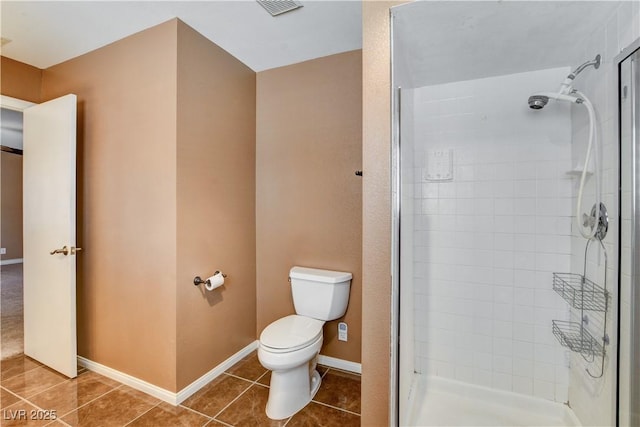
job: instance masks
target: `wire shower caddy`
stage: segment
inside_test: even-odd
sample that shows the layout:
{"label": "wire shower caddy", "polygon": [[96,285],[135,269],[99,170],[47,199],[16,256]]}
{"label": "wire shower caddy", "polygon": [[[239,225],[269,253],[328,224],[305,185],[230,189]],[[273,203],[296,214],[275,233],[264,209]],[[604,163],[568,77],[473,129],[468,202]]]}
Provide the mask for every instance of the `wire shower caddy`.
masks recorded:
{"label": "wire shower caddy", "polygon": [[[599,378],[603,376],[606,351],[605,347],[609,344],[609,338],[606,331],[608,309],[610,296],[607,287],[607,279],[608,257],[606,249],[600,238],[588,239],[585,246],[583,274],[563,273],[553,273],[553,289],[573,308],[580,311],[580,322],[552,320],[552,331],[560,343],[572,351],[580,354],[588,362],[594,362],[596,357],[601,357],[601,368],[599,375],[594,375],[587,368],[587,373],[594,378]],[[586,277],[588,252],[591,244],[594,240],[598,242],[604,254],[604,282],[602,287]],[[597,339],[587,330],[586,325],[588,319],[585,315],[585,311],[603,312],[603,329],[601,339]]]}

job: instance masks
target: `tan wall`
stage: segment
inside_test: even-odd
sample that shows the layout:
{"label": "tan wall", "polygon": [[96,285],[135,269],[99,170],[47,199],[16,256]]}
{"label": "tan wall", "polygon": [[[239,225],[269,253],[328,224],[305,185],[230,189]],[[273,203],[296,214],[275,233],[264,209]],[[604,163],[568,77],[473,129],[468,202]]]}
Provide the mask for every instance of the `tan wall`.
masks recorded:
{"label": "tan wall", "polygon": [[257,335],[271,322],[294,312],[288,276],[291,267],[297,265],[353,272],[353,279],[348,310],[344,318],[349,326],[349,342],[337,342],[337,321],[329,322],[324,329],[325,343],[320,353],[360,363],[361,343],[361,306],[362,278],[361,270],[362,180],[353,173],[362,166],[361,109],[362,96],[361,51],[353,51],[257,73],[257,158],[256,162],[257,202]]}
{"label": "tan wall", "polygon": [[[346,321],[350,324],[350,342],[337,343],[335,321],[326,329],[324,354],[360,362],[361,300],[362,180],[353,174],[362,166],[361,53],[351,52],[261,73],[258,77],[258,95],[252,94],[249,71],[179,22],[174,20],[43,71],[42,101],[72,92],[79,96],[78,244],[86,249],[79,260],[78,291],[78,338],[80,355],[175,392],[255,338],[268,323],[293,311],[286,275],[293,264],[352,271],[354,280]],[[225,289],[203,297],[190,283],[195,274],[205,275],[220,267],[230,275]],[[256,109],[247,108],[252,96],[262,100],[256,108],[261,124],[255,147],[251,147]],[[233,84],[221,79],[200,87],[197,80],[235,72]],[[214,135],[212,122],[217,111],[234,113],[219,120]],[[259,220],[255,236],[252,196],[258,184],[255,212]],[[258,275],[256,308],[254,259],[257,253]],[[34,95],[10,93],[17,98],[40,101]],[[200,168],[225,161],[212,173]],[[229,204],[219,211],[213,200]],[[204,195],[191,189],[192,185],[208,191]],[[229,324],[234,324],[234,335],[228,334]],[[224,334],[214,327],[224,325]]]}
{"label": "tan wall", "polygon": [[47,100],[69,93],[78,94],[78,245],[85,249],[78,259],[78,352],[82,356],[172,391],[176,390],[176,295],[176,71],[177,21],[173,20],[131,36],[102,48],[45,70],[43,74],[42,99]]}
{"label": "tan wall", "polygon": [[[256,74],[242,63],[180,21],[178,27],[177,178],[178,261],[177,290],[177,389],[183,388],[256,339],[255,194],[255,146]],[[194,276],[210,276],[217,268],[228,274],[225,286],[207,293],[202,285],[198,289],[192,285]]]}
{"label": "tan wall", "polygon": [[1,217],[0,246],[8,250],[5,255],[0,255],[0,259],[17,259],[22,258],[22,250],[23,246],[22,233],[22,156],[6,152],[1,152],[0,176],[1,190],[0,188],[1,199],[0,203],[1,209]]}
{"label": "tan wall", "polygon": [[362,426],[389,425],[390,421],[390,317],[391,273],[390,269],[391,253],[391,210],[390,205],[391,187],[390,162],[391,144],[390,55],[389,8],[400,2],[363,1],[363,158],[364,170],[363,205],[363,280],[365,284],[363,295],[363,324],[367,326],[363,329],[362,392]]}
{"label": "tan wall", "polygon": [[41,101],[41,90],[42,70],[27,64],[22,63],[6,57],[0,57],[0,91],[3,95],[31,102],[38,103]]}

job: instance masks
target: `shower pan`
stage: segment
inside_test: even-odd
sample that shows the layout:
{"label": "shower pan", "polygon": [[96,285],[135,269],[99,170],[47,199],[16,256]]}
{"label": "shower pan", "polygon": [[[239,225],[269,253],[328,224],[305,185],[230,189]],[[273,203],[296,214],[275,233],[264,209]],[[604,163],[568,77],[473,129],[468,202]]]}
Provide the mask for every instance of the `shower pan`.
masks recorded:
{"label": "shower pan", "polygon": [[626,380],[626,396],[618,388],[618,369],[626,362],[628,371],[640,371],[630,358],[618,357],[632,346],[640,354],[638,343],[630,342],[629,331],[638,321],[624,305],[628,295],[619,289],[620,265],[625,253],[620,236],[626,226],[620,215],[627,203],[619,193],[618,179],[621,175],[617,126],[619,114],[612,82],[617,70],[618,47],[629,46],[640,12],[633,2],[570,2],[428,1],[397,6],[391,9],[393,107],[392,186],[393,205],[392,278],[393,286],[392,329],[393,337],[392,418],[397,425],[473,426],[521,426],[628,425],[640,388]]}

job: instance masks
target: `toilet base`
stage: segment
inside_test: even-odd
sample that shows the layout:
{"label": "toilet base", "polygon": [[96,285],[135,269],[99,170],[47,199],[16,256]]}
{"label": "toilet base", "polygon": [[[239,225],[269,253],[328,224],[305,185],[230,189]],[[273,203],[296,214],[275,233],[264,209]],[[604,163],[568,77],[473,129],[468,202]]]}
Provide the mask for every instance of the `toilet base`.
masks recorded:
{"label": "toilet base", "polygon": [[313,398],[319,389],[321,382],[320,374],[314,369],[310,377],[309,372],[309,364],[306,363],[298,367],[284,371],[272,371],[269,391],[269,395],[266,407],[266,414],[270,419],[281,420],[290,417],[306,406]]}
{"label": "toilet base", "polygon": [[312,383],[311,386],[311,391],[310,400],[312,400],[319,389],[319,388],[321,384],[321,377],[318,371],[314,370],[313,374],[311,378]]}

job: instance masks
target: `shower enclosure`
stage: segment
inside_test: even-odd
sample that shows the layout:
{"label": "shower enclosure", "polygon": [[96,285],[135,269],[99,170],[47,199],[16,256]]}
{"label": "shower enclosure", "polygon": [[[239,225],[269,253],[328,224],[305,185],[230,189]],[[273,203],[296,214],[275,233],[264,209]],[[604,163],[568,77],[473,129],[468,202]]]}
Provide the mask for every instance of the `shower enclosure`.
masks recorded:
{"label": "shower enclosure", "polygon": [[619,366],[620,390],[620,417],[621,425],[636,426],[640,425],[640,39],[619,55],[620,129],[621,163],[621,223],[622,227],[620,251],[620,277],[620,348]]}
{"label": "shower enclosure", "polygon": [[[631,302],[633,285],[620,286],[620,277],[632,277],[632,242],[623,238],[634,222],[624,217],[627,197],[620,197],[621,157],[631,159],[631,146],[620,145],[619,117],[634,115],[618,93],[618,81],[624,78],[621,52],[640,36],[640,8],[637,2],[422,1],[392,8],[393,148],[393,267],[396,376],[394,380],[395,415],[399,425],[549,425],[634,425],[630,415],[640,394],[637,360],[640,355],[640,344],[630,339],[632,325],[640,329]],[[618,384],[618,370],[627,376]]]}

